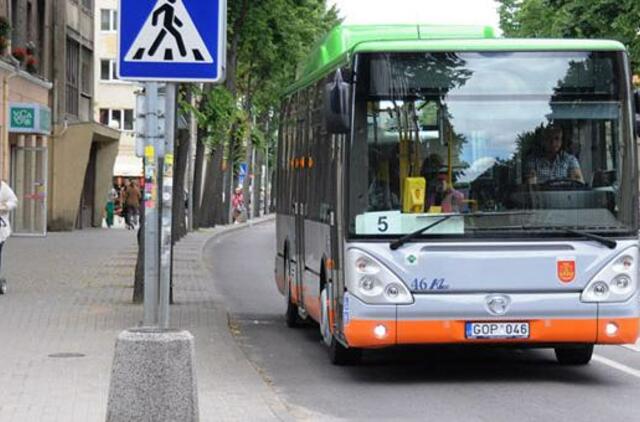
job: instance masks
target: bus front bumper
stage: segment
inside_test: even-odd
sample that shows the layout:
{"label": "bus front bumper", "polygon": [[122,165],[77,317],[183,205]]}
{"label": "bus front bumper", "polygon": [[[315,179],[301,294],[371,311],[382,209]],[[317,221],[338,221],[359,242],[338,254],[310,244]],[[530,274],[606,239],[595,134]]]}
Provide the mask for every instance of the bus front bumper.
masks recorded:
{"label": "bus front bumper", "polygon": [[[492,316],[486,308],[486,294],[462,294],[416,295],[412,305],[368,305],[351,295],[347,297],[344,315],[344,336],[349,347],[373,348],[397,345],[436,344],[495,343],[546,344],[569,343],[612,344],[635,343],[638,338],[640,326],[640,309],[636,294],[628,302],[600,304],[580,302],[580,293],[509,294],[510,306],[504,316]],[[474,339],[467,338],[466,325],[470,322],[528,322],[529,334],[527,338]]]}

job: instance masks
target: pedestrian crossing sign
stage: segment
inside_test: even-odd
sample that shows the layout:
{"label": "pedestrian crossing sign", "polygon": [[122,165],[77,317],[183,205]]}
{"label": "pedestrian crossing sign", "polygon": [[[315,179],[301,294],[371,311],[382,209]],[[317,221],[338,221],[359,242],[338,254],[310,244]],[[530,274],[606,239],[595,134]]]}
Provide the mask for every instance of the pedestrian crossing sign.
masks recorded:
{"label": "pedestrian crossing sign", "polygon": [[226,43],[226,0],[120,0],[119,48],[117,69],[120,79],[138,81],[221,82],[224,78]]}

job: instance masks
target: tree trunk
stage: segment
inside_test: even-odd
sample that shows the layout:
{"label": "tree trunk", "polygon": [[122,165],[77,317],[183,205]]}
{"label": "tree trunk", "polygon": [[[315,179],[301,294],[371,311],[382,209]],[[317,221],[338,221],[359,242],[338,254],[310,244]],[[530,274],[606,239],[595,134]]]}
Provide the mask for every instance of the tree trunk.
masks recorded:
{"label": "tree trunk", "polygon": [[243,0],[240,13],[233,24],[232,36],[227,56],[227,66],[225,83],[225,87],[230,91],[235,99],[237,92],[236,81],[236,77],[238,58],[238,48],[242,30],[249,10],[250,4],[249,0]]}
{"label": "tree trunk", "polygon": [[200,223],[202,227],[214,227],[216,223],[216,215],[217,209],[221,207],[221,203],[220,196],[216,196],[219,191],[218,186],[221,182],[220,178],[222,174],[220,170],[220,163],[222,159],[222,153],[223,146],[219,143],[208,157],[208,162],[205,180],[205,187],[201,204]]}
{"label": "tree trunk", "polygon": [[224,147],[222,143],[220,143],[213,155],[212,164],[215,170],[212,181],[213,186],[212,187],[213,191],[212,196],[214,201],[212,205],[214,212],[212,216],[212,221],[216,224],[226,224],[226,220],[220,218],[226,208],[225,209],[226,197],[223,201],[224,181],[224,172],[222,167],[224,159]]}
{"label": "tree trunk", "polygon": [[189,155],[189,131],[182,129],[177,132],[174,155],[174,169],[172,214],[173,218],[172,225],[172,243],[175,243],[187,234],[185,215],[185,195],[184,188],[188,155]]}
{"label": "tree trunk", "polygon": [[142,205],[139,214],[139,221],[140,223],[137,235],[138,247],[138,251],[136,263],[134,279],[133,302],[137,304],[142,303],[144,299],[144,256],[145,252],[144,243],[145,217],[145,210],[144,201],[142,201]]}
{"label": "tree trunk", "polygon": [[204,136],[204,131],[199,128],[196,144],[196,153],[194,163],[194,175],[193,186],[190,187],[193,195],[193,201],[192,205],[193,209],[192,213],[193,219],[193,229],[197,231],[200,227],[201,196],[203,181],[203,167],[205,155],[205,150],[206,148],[203,140]]}
{"label": "tree trunk", "polygon": [[[234,189],[237,184],[237,179],[234,173],[234,168],[235,164],[234,159],[234,152],[236,147],[235,143],[238,141],[232,135],[229,140],[225,175],[223,188],[225,193],[224,209],[220,217],[224,224],[230,224],[232,221],[231,214],[232,216],[232,203],[231,199],[233,195]],[[235,133],[235,129],[232,125],[231,133]]]}
{"label": "tree trunk", "polygon": [[261,196],[263,185],[262,181],[263,175],[262,167],[263,163],[263,155],[260,150],[256,150],[254,168],[254,187],[252,196],[253,210],[253,217],[255,218],[260,216],[260,212],[263,205],[262,202],[263,197]]}

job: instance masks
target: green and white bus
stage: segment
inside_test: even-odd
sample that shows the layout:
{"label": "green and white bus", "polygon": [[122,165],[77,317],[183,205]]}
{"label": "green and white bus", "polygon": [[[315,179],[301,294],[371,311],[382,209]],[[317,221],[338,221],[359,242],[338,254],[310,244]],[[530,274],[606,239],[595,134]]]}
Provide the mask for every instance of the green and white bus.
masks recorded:
{"label": "green and white bus", "polygon": [[277,165],[277,252],[275,262],[275,280],[285,299],[287,325],[294,326],[307,317],[316,321],[334,364],[355,363],[364,349],[399,345],[484,343],[553,348],[560,363],[588,364],[595,344],[633,343],[638,339],[640,310],[638,287],[638,177],[635,117],[640,97],[632,91],[629,59],[624,46],[614,40],[508,39],[496,37],[489,27],[388,25],[336,27],[313,51],[298,80],[283,96]]}

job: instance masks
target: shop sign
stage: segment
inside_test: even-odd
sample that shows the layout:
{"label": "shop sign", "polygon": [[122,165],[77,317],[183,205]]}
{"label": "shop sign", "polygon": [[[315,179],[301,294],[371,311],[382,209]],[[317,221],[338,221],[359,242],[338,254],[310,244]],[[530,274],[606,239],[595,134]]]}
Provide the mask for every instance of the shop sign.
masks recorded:
{"label": "shop sign", "polygon": [[14,133],[32,133],[49,135],[51,132],[51,111],[48,107],[36,103],[32,104],[22,103],[10,103],[9,122],[9,132]]}

